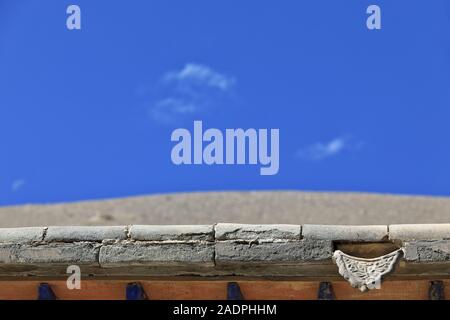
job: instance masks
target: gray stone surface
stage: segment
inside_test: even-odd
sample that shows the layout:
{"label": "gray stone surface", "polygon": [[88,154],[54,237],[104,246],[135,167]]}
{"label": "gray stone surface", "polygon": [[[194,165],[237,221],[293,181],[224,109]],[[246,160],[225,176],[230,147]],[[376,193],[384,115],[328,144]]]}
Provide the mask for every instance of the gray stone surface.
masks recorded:
{"label": "gray stone surface", "polygon": [[[391,240],[417,240],[415,239],[425,240],[429,239],[431,240],[450,239],[450,224],[406,224],[402,225],[389,225],[389,236]],[[450,221],[450,215],[449,218]]]}
{"label": "gray stone surface", "polygon": [[248,244],[231,241],[221,241],[216,243],[215,261],[217,265],[234,263],[235,264],[244,264],[250,262],[255,262],[264,264],[269,263],[281,264],[288,263],[300,263],[305,262],[331,260],[333,249],[331,241],[323,240],[302,240],[298,241]]}
{"label": "gray stone surface", "polygon": [[404,243],[404,249],[405,253],[404,258],[406,261],[413,262],[450,262],[450,240],[442,240],[432,241],[430,240],[426,241],[423,240],[419,241],[413,241]]}
{"label": "gray stone surface", "polygon": [[123,240],[127,238],[126,231],[126,226],[67,226],[57,226],[55,227],[49,227],[46,233],[44,240],[48,242],[66,242],[89,241],[99,241],[112,239],[119,240]]}
{"label": "gray stone surface", "polygon": [[268,241],[277,240],[300,240],[301,225],[276,224],[268,225],[242,224],[220,223],[215,226],[215,234],[216,240],[264,240]]}
{"label": "gray stone surface", "polygon": [[131,239],[145,241],[214,241],[214,225],[132,225],[129,232]]}
{"label": "gray stone surface", "polygon": [[152,244],[135,242],[137,243],[120,243],[112,245],[104,245],[100,250],[99,262],[102,267],[121,266],[125,265],[130,266],[134,266],[145,265],[152,266],[190,264],[209,265],[214,266],[214,244],[202,243],[154,243]]}
{"label": "gray stone surface", "polygon": [[302,230],[302,237],[306,239],[310,239],[342,241],[378,241],[387,240],[388,236],[388,230],[386,225],[357,226],[337,225],[303,225]]}
{"label": "gray stone surface", "polygon": [[0,228],[0,242],[5,243],[29,243],[42,241],[45,229],[44,227],[25,227],[21,228]]}
{"label": "gray stone surface", "polygon": [[40,265],[63,264],[98,264],[99,245],[92,243],[50,243],[52,244],[40,245],[16,244],[0,244],[0,264],[21,264]]}

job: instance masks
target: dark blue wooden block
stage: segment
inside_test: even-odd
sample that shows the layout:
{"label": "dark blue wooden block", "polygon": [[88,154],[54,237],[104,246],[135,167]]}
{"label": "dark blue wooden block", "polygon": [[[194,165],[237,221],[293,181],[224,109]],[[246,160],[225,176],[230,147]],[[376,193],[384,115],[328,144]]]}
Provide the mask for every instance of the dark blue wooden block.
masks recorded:
{"label": "dark blue wooden block", "polygon": [[41,283],[38,288],[38,300],[56,300],[56,296],[51,288],[49,284],[45,283]]}
{"label": "dark blue wooden block", "polygon": [[321,300],[335,300],[334,291],[333,293],[333,288],[330,282],[320,282],[318,294],[318,299]]}
{"label": "dark blue wooden block", "polygon": [[138,283],[129,283],[126,288],[126,299],[129,300],[147,300],[147,296],[141,285]]}
{"label": "dark blue wooden block", "polygon": [[441,281],[432,281],[430,282],[429,293],[429,299],[432,300],[445,300],[444,289],[444,283]]}
{"label": "dark blue wooden block", "polygon": [[229,282],[227,286],[227,300],[244,300],[244,298],[241,291],[239,286],[238,283],[234,282]]}

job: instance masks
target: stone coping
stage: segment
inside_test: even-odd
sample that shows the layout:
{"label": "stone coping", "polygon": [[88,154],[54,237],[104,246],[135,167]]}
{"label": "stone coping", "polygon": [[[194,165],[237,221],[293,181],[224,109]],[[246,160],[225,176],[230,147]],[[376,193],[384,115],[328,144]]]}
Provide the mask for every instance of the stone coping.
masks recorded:
{"label": "stone coping", "polygon": [[171,275],[206,276],[284,276],[307,277],[337,277],[337,269],[331,260],[337,244],[341,243],[358,245],[384,243],[394,244],[404,252],[398,267],[394,273],[400,276],[424,275],[450,277],[450,224],[348,226],[340,225],[259,225],[220,223],[213,225],[154,225],[108,226],[61,226],[14,228],[0,228],[0,276],[51,276],[64,275],[68,265],[77,265],[90,276],[167,276]]}

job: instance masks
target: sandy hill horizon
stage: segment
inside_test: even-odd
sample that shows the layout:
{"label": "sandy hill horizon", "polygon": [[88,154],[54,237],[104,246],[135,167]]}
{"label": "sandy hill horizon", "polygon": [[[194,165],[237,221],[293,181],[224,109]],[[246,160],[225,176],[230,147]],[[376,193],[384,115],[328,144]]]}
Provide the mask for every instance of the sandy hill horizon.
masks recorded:
{"label": "sandy hill horizon", "polygon": [[362,193],[306,192],[294,191],[251,191],[247,192],[203,192],[163,194],[112,199],[52,204],[40,204],[0,207],[0,227],[67,225],[118,225],[141,224],[210,224],[221,222],[268,224],[383,224],[406,223],[450,223],[450,197],[406,196]]}

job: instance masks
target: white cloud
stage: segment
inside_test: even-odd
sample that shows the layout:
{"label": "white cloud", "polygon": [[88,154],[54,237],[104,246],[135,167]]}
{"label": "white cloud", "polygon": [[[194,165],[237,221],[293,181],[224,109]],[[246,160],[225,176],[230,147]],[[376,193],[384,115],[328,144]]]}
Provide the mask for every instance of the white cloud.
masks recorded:
{"label": "white cloud", "polygon": [[232,95],[232,90],[235,84],[234,78],[218,72],[208,66],[194,63],[187,63],[181,69],[167,72],[161,76],[159,83],[155,88],[152,95],[148,112],[149,116],[155,121],[162,124],[173,124],[183,120],[195,118],[199,115],[223,105]]}
{"label": "white cloud", "polygon": [[219,90],[226,91],[230,89],[234,85],[235,81],[233,78],[217,72],[211,68],[205,65],[198,64],[192,63],[187,63],[181,70],[175,71],[171,71],[167,73],[162,77],[165,82],[179,81],[180,82],[188,82],[219,89]]}
{"label": "white cloud", "polygon": [[11,190],[12,192],[16,192],[20,190],[26,183],[27,182],[23,179],[18,179],[14,181],[13,182],[11,185]]}
{"label": "white cloud", "polygon": [[353,143],[349,137],[345,136],[341,136],[333,139],[327,142],[318,142],[297,151],[296,156],[303,159],[314,160],[320,160],[331,157],[337,155],[345,150],[357,148],[361,147],[363,143]]}
{"label": "white cloud", "polygon": [[198,105],[193,104],[188,101],[184,101],[183,99],[170,98],[166,98],[156,102],[149,110],[149,115],[155,120],[160,123],[166,124],[170,124],[174,123],[178,116],[195,114],[199,109]]}

